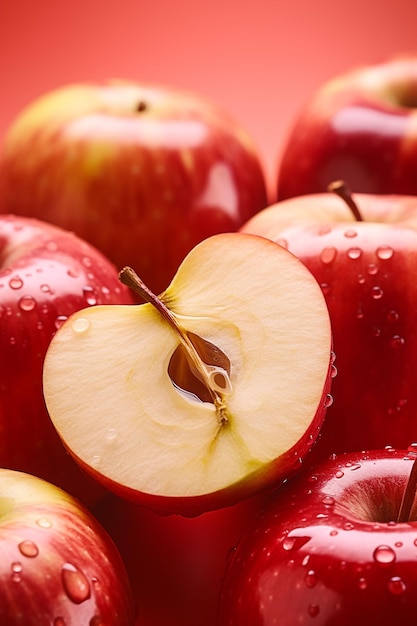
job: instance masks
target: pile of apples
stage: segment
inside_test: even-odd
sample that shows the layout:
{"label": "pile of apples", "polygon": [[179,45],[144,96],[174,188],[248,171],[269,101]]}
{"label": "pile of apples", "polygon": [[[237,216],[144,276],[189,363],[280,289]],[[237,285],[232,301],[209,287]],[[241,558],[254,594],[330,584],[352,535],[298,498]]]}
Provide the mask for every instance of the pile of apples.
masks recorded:
{"label": "pile of apples", "polygon": [[417,611],[417,236],[417,141],[414,130],[417,102],[417,57],[407,56],[359,68],[320,87],[293,122],[279,165],[275,191],[269,194],[260,157],[249,135],[233,118],[200,95],[171,88],[124,81],[64,86],[30,103],[11,125],[0,151],[0,351],[0,623],[10,626],[344,626],[391,626],[414,622]]}

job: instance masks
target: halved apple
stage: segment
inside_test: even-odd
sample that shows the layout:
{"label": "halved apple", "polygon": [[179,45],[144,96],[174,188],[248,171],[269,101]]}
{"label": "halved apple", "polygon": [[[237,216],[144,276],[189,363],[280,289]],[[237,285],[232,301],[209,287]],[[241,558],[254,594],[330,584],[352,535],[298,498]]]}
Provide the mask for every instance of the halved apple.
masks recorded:
{"label": "halved apple", "polygon": [[49,414],[66,447],[83,468],[114,492],[166,514],[179,513],[188,516],[232,504],[295,473],[315,440],[324,417],[330,387],[332,362],[330,321],[324,297],[314,277],[296,257],[277,244],[257,236],[238,233],[215,235],[196,246],[185,258],[169,287],[158,297],[152,294],[129,267],[120,272],[121,280],[140,293],[147,303],[128,306],[98,306],[79,311],[60,327],[50,345],[44,365],[44,393]]}

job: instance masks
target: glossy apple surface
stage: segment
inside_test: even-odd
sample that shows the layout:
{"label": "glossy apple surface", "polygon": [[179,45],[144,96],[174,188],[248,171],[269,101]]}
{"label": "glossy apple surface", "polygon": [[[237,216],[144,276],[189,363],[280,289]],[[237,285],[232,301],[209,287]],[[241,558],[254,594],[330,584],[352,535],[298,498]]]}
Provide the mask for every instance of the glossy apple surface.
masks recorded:
{"label": "glossy apple surface", "polygon": [[58,488],[36,477],[12,470],[0,469],[0,552],[0,619],[2,624],[9,626],[78,626],[84,624],[91,626],[133,626],[136,612],[130,586],[122,559],[111,538],[96,520],[80,503]]}
{"label": "glossy apple surface", "polygon": [[337,374],[332,383],[333,404],[328,409],[319,440],[313,454],[317,459],[345,451],[379,448],[388,445],[403,448],[417,439],[417,399],[413,390],[417,379],[416,336],[417,285],[415,278],[417,267],[417,198],[365,194],[353,194],[364,221],[356,221],[346,203],[334,193],[308,195],[280,202],[265,210],[243,227],[244,231],[262,235],[282,244],[302,260],[320,284],[328,306],[331,319]]}
{"label": "glossy apple surface", "polygon": [[219,592],[230,554],[234,549],[240,538],[259,513],[266,494],[260,494],[237,504],[191,518],[178,515],[162,516],[144,507],[139,507],[112,495],[101,501],[99,509],[95,511],[99,519],[114,540],[124,560],[140,615],[136,626],[213,626],[216,622]]}
{"label": "glossy apple surface", "polygon": [[35,219],[0,214],[0,433],[0,465],[38,475],[85,499],[97,490],[67,455],[47,414],[43,397],[42,382],[43,360],[51,339],[65,319],[80,308],[101,304],[119,304],[132,302],[131,295],[120,282],[115,268],[105,257],[90,245],[68,232]]}
{"label": "glossy apple surface", "polygon": [[354,624],[388,626],[412,623],[417,612],[417,522],[415,505],[407,522],[396,522],[415,454],[391,450],[381,450],[376,452],[346,454],[317,466],[310,472],[305,472],[277,491],[239,545],[231,561],[223,584],[219,626],[293,626],[299,624],[322,626],[346,626]]}
{"label": "glossy apple surface", "polygon": [[417,56],[391,58],[377,64],[360,67],[335,78],[320,86],[302,108],[294,122],[283,149],[279,165],[277,199],[281,200],[298,195],[325,191],[331,181],[343,178],[354,192],[417,195],[417,137],[416,133],[417,109]]}
{"label": "glossy apple surface", "polygon": [[10,127],[0,159],[0,210],[36,217],[73,231],[96,246],[120,268],[131,265],[156,294],[167,287],[180,262],[193,246],[206,237],[220,232],[237,230],[242,223],[267,204],[264,174],[257,151],[247,133],[237,122],[202,96],[166,86],[155,86],[122,81],[69,85],[46,94],[28,106]]}
{"label": "glossy apple surface", "polygon": [[113,492],[160,512],[192,516],[240,501],[298,471],[316,438],[327,408],[331,378],[332,340],[327,306],[319,285],[300,260],[268,239],[240,233],[221,233],[199,243],[185,258],[168,289],[158,298],[143,285],[131,269],[125,273],[148,301],[136,306],[111,306],[91,307],[75,313],[62,325],[50,344],[44,363],[44,394],[50,417],[70,453],[89,473]]}

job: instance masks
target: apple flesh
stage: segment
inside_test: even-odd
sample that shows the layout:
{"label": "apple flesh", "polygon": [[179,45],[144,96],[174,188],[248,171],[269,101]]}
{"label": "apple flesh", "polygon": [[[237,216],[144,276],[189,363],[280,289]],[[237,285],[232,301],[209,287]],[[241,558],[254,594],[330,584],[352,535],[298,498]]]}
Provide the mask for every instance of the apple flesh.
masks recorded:
{"label": "apple flesh", "polygon": [[417,403],[414,392],[414,382],[417,378],[417,364],[415,343],[416,329],[417,288],[415,278],[417,270],[417,198],[412,196],[352,194],[363,220],[357,221],[348,205],[333,192],[301,196],[277,203],[257,215],[243,227],[243,231],[268,237],[286,247],[304,262],[320,284],[329,309],[338,374],[332,384],[333,405],[329,408],[311,461],[346,451],[381,448],[387,445],[403,448],[417,439]]}
{"label": "apple flesh", "polygon": [[84,623],[93,626],[115,625],[120,626],[134,626],[136,611],[125,567],[116,546],[105,530],[79,502],[55,486],[31,475],[1,468],[0,473],[0,548],[2,557],[0,561],[0,608],[1,623],[8,626],[79,626]]}
{"label": "apple flesh", "polygon": [[296,118],[284,146],[280,159],[278,174],[277,199],[281,200],[305,194],[323,192],[331,181],[343,178],[354,192],[417,195],[417,142],[415,130],[417,115],[417,56],[412,56],[390,58],[380,63],[358,67],[325,83],[316,90],[302,108]]}
{"label": "apple flesh", "polygon": [[[276,492],[240,543],[228,566],[221,593],[219,626],[292,626],[297,623],[343,626],[355,624],[389,626],[413,622],[417,609],[417,562],[416,557],[417,513],[415,503],[404,521],[397,521],[415,458],[415,452],[388,450],[365,453],[349,453],[323,463],[296,477]],[[414,479],[412,498],[416,495]]]}
{"label": "apple flesh", "polygon": [[254,143],[240,124],[201,95],[167,86],[151,85],[125,81],[109,81],[101,83],[84,83],[69,85],[47,93],[34,101],[18,115],[7,133],[0,159],[0,211],[36,217],[73,231],[97,247],[120,269],[126,265],[132,266],[156,294],[168,285],[184,256],[199,241],[216,233],[237,230],[242,223],[267,204],[266,185],[262,165]]}
{"label": "apple flesh", "polygon": [[43,361],[50,342],[60,324],[77,310],[98,304],[132,304],[131,293],[120,283],[115,267],[99,252],[89,244],[72,234],[52,225],[34,219],[9,215],[0,215],[0,432],[0,465],[38,475],[62,487],[87,503],[96,499],[99,491],[96,484],[84,474],[68,455],[51,423],[44,404],[42,381]]}
{"label": "apple flesh", "polygon": [[327,406],[331,376],[331,333],[327,308],[319,285],[303,264],[290,253],[267,239],[236,233],[215,235],[198,244],[184,260],[170,285],[158,299],[143,286],[140,294],[150,301],[138,306],[106,306],[75,313],[57,332],[46,355],[44,370],[44,392],[49,414],[66,447],[85,469],[111,490],[162,512],[192,515],[231,504],[296,472],[315,440]]}

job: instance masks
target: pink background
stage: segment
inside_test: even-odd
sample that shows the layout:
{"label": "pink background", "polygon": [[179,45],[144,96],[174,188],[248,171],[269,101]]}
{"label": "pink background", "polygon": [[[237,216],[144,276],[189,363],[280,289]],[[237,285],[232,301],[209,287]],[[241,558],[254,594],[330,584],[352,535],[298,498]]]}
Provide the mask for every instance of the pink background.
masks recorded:
{"label": "pink background", "polygon": [[69,82],[116,77],[167,83],[200,91],[231,112],[249,131],[257,143],[268,178],[273,183],[281,149],[289,127],[297,110],[313,90],[326,80],[355,66],[382,60],[387,56],[407,52],[417,52],[416,29],[417,10],[415,0],[313,0],[114,0],[13,0],[2,2],[0,10],[0,73],[2,84],[0,106],[0,140],[14,117],[30,100],[48,90]]}

